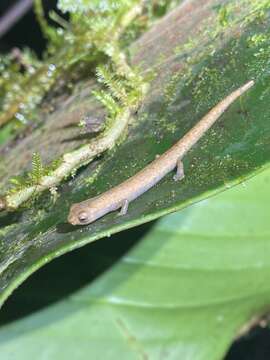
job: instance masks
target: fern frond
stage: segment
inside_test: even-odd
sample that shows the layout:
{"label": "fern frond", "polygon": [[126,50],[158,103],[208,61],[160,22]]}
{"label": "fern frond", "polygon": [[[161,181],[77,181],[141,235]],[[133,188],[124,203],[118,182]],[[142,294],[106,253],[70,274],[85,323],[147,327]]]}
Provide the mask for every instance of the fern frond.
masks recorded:
{"label": "fern frond", "polygon": [[115,98],[123,102],[124,102],[127,96],[125,87],[123,84],[123,82],[116,78],[112,71],[106,66],[100,65],[102,66],[97,67],[96,72],[97,77],[98,81],[106,86],[110,91]]}
{"label": "fern frond", "polygon": [[99,101],[105,106],[108,111],[110,115],[115,116],[120,111],[120,107],[111,95],[103,90],[98,90],[100,91],[92,91],[92,93],[96,98]]}
{"label": "fern frond", "polygon": [[28,175],[33,184],[38,184],[44,173],[44,167],[43,167],[40,155],[37,153],[33,153],[32,158],[32,170]]}

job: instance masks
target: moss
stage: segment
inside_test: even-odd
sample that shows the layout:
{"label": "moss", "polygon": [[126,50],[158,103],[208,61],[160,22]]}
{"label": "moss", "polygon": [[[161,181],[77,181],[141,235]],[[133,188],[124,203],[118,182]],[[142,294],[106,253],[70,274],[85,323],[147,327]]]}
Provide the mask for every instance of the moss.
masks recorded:
{"label": "moss", "polygon": [[[131,0],[117,2],[106,0],[89,4],[84,2],[77,2],[59,1],[58,6],[64,11],[70,11],[70,24],[53,12],[50,15],[57,26],[56,28],[50,26],[45,18],[41,0],[35,0],[35,11],[44,35],[48,38],[49,42],[47,49],[44,54],[42,61],[38,60],[36,56],[27,49],[16,55],[0,56],[0,85],[1,89],[0,116],[0,127],[11,121],[24,125],[34,119],[34,111],[48,93],[52,92],[55,85],[60,79],[72,86],[72,73],[81,71],[86,66],[95,68],[96,64],[110,61],[110,52],[107,45],[112,43],[116,37],[120,45],[127,47],[141,31],[141,25],[135,21],[130,25],[125,17],[131,9],[140,6],[141,0]],[[147,6],[144,11],[144,31],[155,18],[161,15],[159,9],[163,8],[163,13],[173,2],[154,1]],[[122,39],[126,31],[134,35]],[[16,129],[21,130],[22,126]]]}
{"label": "moss", "polygon": [[[84,146],[63,156],[58,167],[52,170],[43,167],[39,156],[33,154],[32,171],[24,177],[13,179],[13,186],[5,197],[5,202],[8,209],[16,209],[22,204],[36,197],[47,188],[56,195],[54,190],[61,180],[75,175],[79,167],[88,163],[102,152],[123,141],[126,135],[126,128],[124,124],[128,122],[128,118],[132,112],[137,109],[147,90],[147,78],[143,79],[137,69],[133,69],[128,65],[124,51],[120,48],[121,36],[129,25],[143,10],[144,1],[138,0],[132,0],[119,2],[116,7],[114,2],[107,1],[106,9],[100,9],[100,3],[92,3],[89,9],[78,3],[80,10],[73,9],[73,2],[60,2],[59,5],[64,6],[63,10],[71,10],[71,25],[63,29],[60,35],[51,30],[44,17],[41,1],[37,0],[36,5],[36,11],[43,30],[51,41],[45,63],[36,70],[34,76],[30,77],[31,86],[29,91],[11,98],[3,109],[6,110],[0,123],[4,124],[14,116],[25,120],[25,116],[21,110],[33,109],[41,100],[45,93],[49,91],[58,78],[83,61],[91,62],[96,69],[97,82],[101,85],[101,89],[92,93],[102,104],[106,109],[107,114],[103,133],[96,137],[91,146]],[[100,59],[106,61],[106,65],[100,63]],[[87,57],[90,49],[92,50],[90,58]],[[64,39],[64,43],[58,41],[60,37]],[[123,132],[118,134],[120,128]]]}
{"label": "moss", "polygon": [[269,41],[269,37],[265,35],[267,34],[262,33],[258,33],[251,36],[247,39],[247,42],[249,46],[258,46],[263,44],[267,41]]}
{"label": "moss", "polygon": [[[194,77],[194,69],[199,62],[207,55],[210,57],[215,55],[217,48],[213,44],[215,40],[224,41],[229,33],[236,31],[239,24],[246,27],[252,23],[254,24],[261,23],[265,20],[269,13],[270,5],[270,0],[244,0],[241,4],[241,9],[244,9],[239,17],[239,2],[232,0],[223,5],[215,8],[212,17],[212,21],[207,20],[201,24],[199,32],[203,35],[190,37],[186,42],[174,48],[174,56],[190,54],[186,61],[186,65],[179,71],[172,74],[164,93],[167,105],[173,104],[179,93],[179,83],[183,87],[184,82],[186,86],[191,82]],[[208,103],[213,96],[211,92],[221,92],[228,84],[220,81],[221,75],[234,65],[232,62],[236,61],[237,55],[231,57],[228,53],[228,63],[222,59],[219,61],[226,63],[224,67],[219,68],[204,66],[197,70],[196,82],[192,91],[192,96],[196,98],[196,109],[197,111],[202,103]],[[253,55],[255,59],[248,64],[250,71],[250,77],[255,77],[269,62],[270,53],[269,42],[269,32],[254,33],[246,39],[248,47],[256,47],[259,49]],[[236,37],[235,45],[231,47],[231,51],[235,51],[240,45]],[[202,38],[204,38],[204,42],[202,45]]]}

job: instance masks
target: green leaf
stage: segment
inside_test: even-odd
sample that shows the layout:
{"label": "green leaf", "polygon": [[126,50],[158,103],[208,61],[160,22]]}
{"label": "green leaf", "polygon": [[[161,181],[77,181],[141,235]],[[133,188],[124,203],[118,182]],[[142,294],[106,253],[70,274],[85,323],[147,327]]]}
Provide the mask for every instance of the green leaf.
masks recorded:
{"label": "green leaf", "polygon": [[[154,219],[185,207],[242,181],[268,166],[270,155],[269,133],[270,129],[269,86],[270,47],[269,42],[269,0],[257,1],[243,0],[243,7],[236,1],[227,1],[226,20],[228,25],[220,24],[220,6],[224,2],[211,0],[202,8],[199,1],[190,15],[186,2],[156,25],[129,49],[133,63],[140,64],[144,75],[150,71],[156,74],[150,92],[139,113],[131,122],[128,139],[86,168],[59,189],[60,197],[55,203],[46,195],[40,198],[30,210],[0,215],[1,230],[0,265],[1,304],[18,285],[34,271],[55,257],[103,237]],[[71,204],[96,195],[120,183],[137,172],[181,137],[206,113],[219,101],[233,90],[251,79],[255,79],[256,86],[235,103],[217,123],[187,155],[184,160],[186,178],[180,183],[175,183],[170,173],[158,185],[130,204],[128,215],[122,217],[111,213],[93,224],[82,228],[74,228],[66,223],[68,210]],[[70,127],[71,123],[79,122],[82,113],[88,112],[93,116],[102,115],[93,99],[89,97],[89,82],[74,91],[69,101],[63,102],[63,97],[54,103],[57,110],[49,115],[44,115],[44,125],[39,127],[28,137],[10,145],[9,151],[2,149],[0,181],[2,190],[6,187],[9,178],[27,170],[33,152],[41,153],[45,163],[58,157],[64,152],[79,145]]]}
{"label": "green leaf", "polygon": [[[211,360],[222,359],[231,343],[244,325],[253,320],[269,307],[270,295],[269,277],[270,245],[270,230],[269,226],[270,196],[269,189],[270,169],[244,184],[175,214],[170,215],[155,223],[151,230],[141,238],[136,229],[91,245],[73,256],[51,264],[48,269],[38,274],[31,285],[18,292],[9,311],[13,314],[31,299],[32,307],[52,299],[59,299],[64,288],[70,289],[74,281],[79,288],[78,278],[88,279],[95,273],[95,280],[69,296],[37,313],[2,327],[0,331],[0,351],[3,358],[27,359],[30,355],[37,359],[42,352],[43,359],[85,359],[85,354],[90,353],[92,359],[126,359]],[[140,241],[122,257],[123,249],[129,249],[133,237]],[[102,266],[108,270],[100,275]]]}

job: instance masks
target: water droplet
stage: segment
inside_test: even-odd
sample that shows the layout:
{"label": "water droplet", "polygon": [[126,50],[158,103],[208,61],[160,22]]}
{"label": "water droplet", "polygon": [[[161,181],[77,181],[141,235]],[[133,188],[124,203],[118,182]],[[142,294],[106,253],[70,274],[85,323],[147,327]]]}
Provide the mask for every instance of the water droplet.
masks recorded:
{"label": "water droplet", "polygon": [[51,71],[55,71],[56,70],[56,66],[54,64],[50,64],[49,67],[50,72]]}
{"label": "water droplet", "polygon": [[16,120],[17,119],[24,124],[26,123],[26,120],[23,114],[19,113],[16,113],[15,116]]}

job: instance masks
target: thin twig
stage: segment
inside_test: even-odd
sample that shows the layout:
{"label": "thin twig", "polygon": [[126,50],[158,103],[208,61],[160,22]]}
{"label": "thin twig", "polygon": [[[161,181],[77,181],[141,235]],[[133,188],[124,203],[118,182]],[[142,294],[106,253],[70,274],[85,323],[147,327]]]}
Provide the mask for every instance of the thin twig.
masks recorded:
{"label": "thin twig", "polygon": [[4,36],[16,22],[17,22],[29,11],[33,4],[33,0],[19,0],[17,3],[8,9],[6,13],[0,18],[0,38]]}

